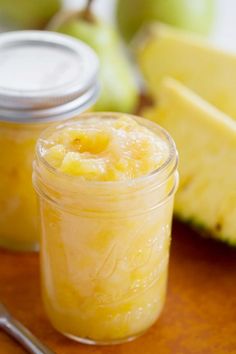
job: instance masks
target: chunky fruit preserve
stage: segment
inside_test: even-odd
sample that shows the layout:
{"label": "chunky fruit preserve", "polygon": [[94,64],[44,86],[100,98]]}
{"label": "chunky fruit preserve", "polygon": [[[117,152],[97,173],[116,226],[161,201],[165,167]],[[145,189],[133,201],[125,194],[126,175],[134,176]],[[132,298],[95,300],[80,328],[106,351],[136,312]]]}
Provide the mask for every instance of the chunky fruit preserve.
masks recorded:
{"label": "chunky fruit preserve", "polygon": [[1,154],[0,164],[0,246],[11,249],[18,250],[31,250],[37,247],[39,237],[38,226],[37,207],[35,195],[32,185],[31,179],[32,173],[32,163],[34,155],[36,141],[43,129],[49,125],[43,124],[19,124],[0,121],[0,156]]}
{"label": "chunky fruit preserve", "polygon": [[92,118],[71,123],[58,130],[43,143],[41,153],[45,160],[54,167],[65,174],[77,176],[84,180],[105,181],[123,180],[132,179],[143,176],[155,170],[164,163],[167,158],[168,152],[168,144],[147,128],[140,125],[131,118],[125,116],[117,119],[111,119]]}
{"label": "chunky fruit preserve", "polygon": [[178,177],[176,170],[177,156],[174,143],[168,134],[157,125],[141,118],[109,113],[90,113],[46,130],[38,141],[36,160],[34,164],[33,182],[39,197],[42,236],[41,245],[41,265],[44,303],[51,322],[62,333],[74,339],[87,343],[109,344],[129,340],[139,335],[155,322],[160,313],[164,303],[166,287],[172,214],[174,193],[176,189]]}

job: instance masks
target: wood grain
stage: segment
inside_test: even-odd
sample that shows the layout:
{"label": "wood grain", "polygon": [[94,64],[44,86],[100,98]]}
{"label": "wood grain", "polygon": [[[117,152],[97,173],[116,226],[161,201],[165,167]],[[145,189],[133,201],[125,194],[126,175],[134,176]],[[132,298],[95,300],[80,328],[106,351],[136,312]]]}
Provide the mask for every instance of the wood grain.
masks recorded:
{"label": "wood grain", "polygon": [[[106,354],[236,354],[236,249],[232,249],[225,245],[214,241],[201,238],[186,226],[175,221],[173,229],[173,237],[170,266],[168,294],[165,308],[159,320],[145,335],[131,343],[109,347],[92,347],[78,344],[63,337],[52,328],[44,313],[40,296],[39,273],[38,254],[20,254],[0,251],[0,299],[15,317],[30,329],[33,333],[58,354],[77,354],[81,353]],[[0,331],[0,354],[21,354],[26,353],[19,345]]]}

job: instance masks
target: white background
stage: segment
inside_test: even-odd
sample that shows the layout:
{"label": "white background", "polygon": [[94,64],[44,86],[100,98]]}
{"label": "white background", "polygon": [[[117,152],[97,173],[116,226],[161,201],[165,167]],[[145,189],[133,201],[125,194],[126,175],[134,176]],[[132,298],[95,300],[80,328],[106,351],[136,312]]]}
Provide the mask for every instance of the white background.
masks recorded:
{"label": "white background", "polygon": [[[216,0],[216,17],[214,27],[211,34],[210,39],[219,46],[235,52],[236,52],[236,0]],[[94,0],[95,5],[95,9],[99,15],[109,21],[112,17],[114,4],[115,0]],[[65,0],[67,7],[72,8],[76,7],[81,6],[85,3],[85,0]]]}

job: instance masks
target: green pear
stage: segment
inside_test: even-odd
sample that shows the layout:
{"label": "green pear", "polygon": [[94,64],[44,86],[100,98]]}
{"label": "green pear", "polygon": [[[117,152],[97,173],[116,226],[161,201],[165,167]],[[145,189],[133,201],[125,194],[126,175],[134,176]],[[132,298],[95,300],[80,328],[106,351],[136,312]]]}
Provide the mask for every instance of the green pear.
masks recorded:
{"label": "green pear", "polygon": [[127,41],[131,40],[134,35],[143,24],[154,21],[158,21],[172,25],[183,29],[202,34],[206,34],[210,31],[214,19],[215,7],[215,0],[117,0],[116,16],[118,26],[122,35]]}
{"label": "green pear", "polygon": [[60,10],[61,6],[61,0],[0,0],[0,19],[1,25],[5,26],[11,29],[42,29],[48,22],[55,13]]}
{"label": "green pear", "polygon": [[49,28],[74,37],[86,43],[95,50],[100,60],[100,71],[101,93],[99,98],[94,107],[95,110],[100,111],[134,112],[137,105],[139,95],[133,71],[122,47],[120,37],[114,28],[110,25],[103,22],[87,11],[67,16],[62,14],[56,16],[56,17]]}

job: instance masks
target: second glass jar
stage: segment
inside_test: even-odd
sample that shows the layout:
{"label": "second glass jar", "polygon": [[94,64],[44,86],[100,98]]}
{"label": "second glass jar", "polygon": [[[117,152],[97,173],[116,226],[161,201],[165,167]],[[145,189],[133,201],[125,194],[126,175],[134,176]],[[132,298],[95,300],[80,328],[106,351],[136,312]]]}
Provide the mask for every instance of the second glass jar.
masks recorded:
{"label": "second glass jar", "polygon": [[98,91],[97,83],[98,61],[94,52],[87,46],[81,42],[63,35],[41,31],[20,31],[0,34],[1,65],[0,70],[0,215],[0,247],[12,250],[23,251],[37,250],[39,242],[38,214],[36,197],[32,184],[32,165],[36,141],[41,132],[53,122],[72,117],[90,107],[97,97]]}

